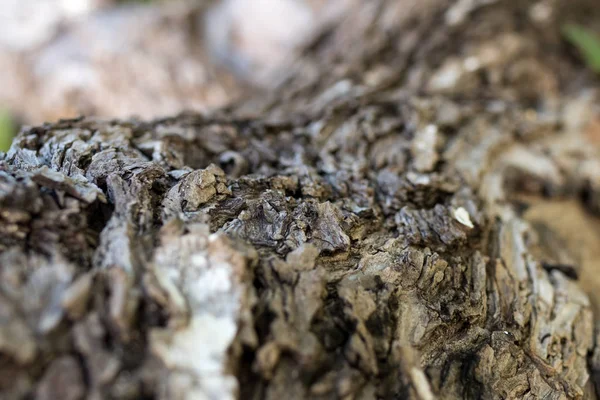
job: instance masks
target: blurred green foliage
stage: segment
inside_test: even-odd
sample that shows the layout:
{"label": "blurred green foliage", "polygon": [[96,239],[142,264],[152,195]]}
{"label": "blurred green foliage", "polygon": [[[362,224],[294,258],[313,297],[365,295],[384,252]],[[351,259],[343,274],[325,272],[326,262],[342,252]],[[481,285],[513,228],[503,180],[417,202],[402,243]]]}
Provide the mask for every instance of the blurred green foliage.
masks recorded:
{"label": "blurred green foliage", "polygon": [[0,110],[0,151],[4,152],[8,150],[16,133],[16,127],[12,118],[10,114],[7,110]]}
{"label": "blurred green foliage", "polygon": [[566,24],[562,30],[563,34],[568,41],[578,48],[587,66],[595,72],[600,74],[600,38],[588,30],[581,26],[574,24]]}

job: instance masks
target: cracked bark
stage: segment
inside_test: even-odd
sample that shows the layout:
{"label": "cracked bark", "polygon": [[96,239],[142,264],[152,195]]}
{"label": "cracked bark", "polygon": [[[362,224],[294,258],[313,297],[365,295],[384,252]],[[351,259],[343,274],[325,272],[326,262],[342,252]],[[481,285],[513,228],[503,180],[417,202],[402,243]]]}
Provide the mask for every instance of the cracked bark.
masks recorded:
{"label": "cracked bark", "polygon": [[[600,160],[596,146],[598,133],[586,123],[595,117],[592,82],[561,42],[558,28],[565,18],[579,18],[567,1],[549,2],[550,14],[536,13],[531,2],[451,2],[431,0],[412,7],[405,2],[379,1],[362,4],[309,48],[305,58],[276,92],[205,116],[188,114],[149,122],[76,119],[23,130],[0,162],[0,381],[1,398],[129,399],[326,398],[487,398],[596,398],[594,384],[600,365],[596,336],[598,287],[593,283],[600,235],[595,219],[600,209]],[[563,222],[549,211],[556,203]]]}

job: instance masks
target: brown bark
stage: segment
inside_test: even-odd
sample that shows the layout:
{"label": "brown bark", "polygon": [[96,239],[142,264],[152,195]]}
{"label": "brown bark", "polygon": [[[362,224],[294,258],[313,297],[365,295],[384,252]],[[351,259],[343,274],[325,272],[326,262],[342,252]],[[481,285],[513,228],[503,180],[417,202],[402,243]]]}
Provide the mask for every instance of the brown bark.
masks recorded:
{"label": "brown bark", "polygon": [[565,20],[594,17],[582,1],[572,12],[567,1],[546,3],[430,0],[425,2],[378,1],[361,3],[344,21],[316,40],[286,82],[276,92],[209,115],[186,115],[150,122],[79,119],[23,130],[0,164],[0,392],[4,398],[127,399],[432,398],[595,398],[594,379],[600,365],[594,316],[599,286],[594,284],[599,231],[595,217],[600,211],[600,168],[594,105],[593,81],[560,39],[560,27]]}

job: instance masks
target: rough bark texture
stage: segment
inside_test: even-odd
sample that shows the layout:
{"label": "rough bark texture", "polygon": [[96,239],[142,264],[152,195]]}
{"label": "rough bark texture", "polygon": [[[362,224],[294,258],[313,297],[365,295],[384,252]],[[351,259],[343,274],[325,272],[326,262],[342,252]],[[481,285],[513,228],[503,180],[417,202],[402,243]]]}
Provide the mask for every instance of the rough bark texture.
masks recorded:
{"label": "rough bark texture", "polygon": [[[0,162],[0,392],[2,398],[79,399],[178,399],[433,398],[535,399],[596,398],[594,384],[600,365],[594,314],[600,286],[594,285],[596,255],[600,240],[594,215],[600,214],[600,164],[597,129],[594,91],[581,91],[591,80],[560,39],[560,25],[571,17],[571,2],[415,1],[367,1],[307,49],[306,57],[277,92],[210,115],[185,115],[151,122],[71,120],[24,130]],[[558,225],[550,210],[556,201],[570,199],[575,210]],[[599,11],[582,1],[574,8],[585,21]],[[587,220],[586,240],[579,243],[563,236],[582,228]]]}

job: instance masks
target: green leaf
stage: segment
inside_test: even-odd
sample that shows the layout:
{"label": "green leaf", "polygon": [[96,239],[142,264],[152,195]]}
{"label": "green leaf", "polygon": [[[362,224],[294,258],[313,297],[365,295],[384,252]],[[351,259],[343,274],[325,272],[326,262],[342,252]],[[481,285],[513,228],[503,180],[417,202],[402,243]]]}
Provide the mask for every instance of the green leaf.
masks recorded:
{"label": "green leaf", "polygon": [[8,150],[16,133],[15,125],[8,111],[4,110],[0,110],[0,151],[4,152]]}
{"label": "green leaf", "polygon": [[595,72],[600,73],[600,39],[588,30],[578,25],[572,24],[568,24],[563,27],[562,32],[566,39],[578,48],[584,58],[586,65]]}

